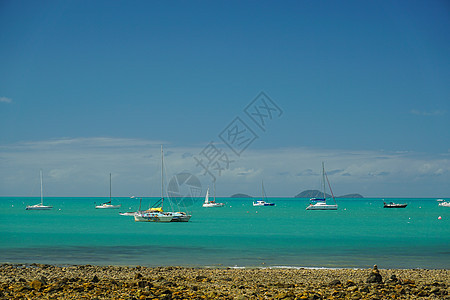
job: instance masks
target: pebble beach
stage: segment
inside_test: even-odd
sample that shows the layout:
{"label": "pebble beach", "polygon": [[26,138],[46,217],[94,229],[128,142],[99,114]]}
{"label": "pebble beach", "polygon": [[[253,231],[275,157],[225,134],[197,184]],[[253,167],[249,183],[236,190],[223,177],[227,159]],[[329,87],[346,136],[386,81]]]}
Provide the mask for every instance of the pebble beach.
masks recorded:
{"label": "pebble beach", "polygon": [[450,299],[450,278],[449,270],[443,269],[436,270],[416,269],[379,269],[375,266],[370,269],[341,269],[265,268],[197,268],[175,267],[140,267],[79,265],[63,266],[36,264],[1,264],[0,269],[0,299],[241,299],[385,299]]}

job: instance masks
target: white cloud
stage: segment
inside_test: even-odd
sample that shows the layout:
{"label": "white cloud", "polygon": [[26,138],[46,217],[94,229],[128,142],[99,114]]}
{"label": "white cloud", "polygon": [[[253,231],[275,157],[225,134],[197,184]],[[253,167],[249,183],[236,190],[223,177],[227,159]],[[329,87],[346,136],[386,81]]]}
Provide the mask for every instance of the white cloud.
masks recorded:
{"label": "white cloud", "polygon": [[[290,197],[306,189],[320,189],[321,162],[324,161],[334,193],[338,195],[353,193],[359,193],[369,197],[403,196],[408,197],[444,197],[450,195],[448,183],[450,179],[450,158],[447,153],[433,157],[407,152],[322,150],[305,148],[281,148],[268,150],[246,150],[239,158],[229,153],[232,163],[217,178],[217,195],[228,196],[235,193],[245,193],[253,195],[260,195],[261,180],[264,180],[266,192],[271,196],[281,196]],[[120,196],[140,195],[155,196],[159,195],[160,175],[160,141],[100,137],[98,138],[66,138],[13,144],[0,146],[0,194],[5,195],[32,196],[32,184],[38,181],[39,169],[43,168],[46,185],[46,195],[51,196],[107,196],[109,186],[109,173],[113,174],[113,194]],[[185,170],[198,176],[204,186],[211,185],[212,179],[197,164],[193,157],[198,156],[206,144],[193,147],[164,146],[167,154],[165,162],[167,178]]]}
{"label": "white cloud", "polygon": [[3,103],[12,103],[12,99],[7,97],[0,97],[0,102]]}

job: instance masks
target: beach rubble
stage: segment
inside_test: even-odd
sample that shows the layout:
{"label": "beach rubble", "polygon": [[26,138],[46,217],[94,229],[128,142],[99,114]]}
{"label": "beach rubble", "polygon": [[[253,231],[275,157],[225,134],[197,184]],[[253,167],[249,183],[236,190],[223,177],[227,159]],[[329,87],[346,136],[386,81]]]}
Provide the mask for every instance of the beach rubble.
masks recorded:
{"label": "beach rubble", "polygon": [[378,269],[375,265],[374,269],[318,269],[296,268],[216,268],[100,266],[85,265],[59,266],[36,264],[25,265],[11,264],[1,264],[0,269],[0,299],[166,299],[234,299],[238,300],[253,299],[370,299],[450,299],[449,270],[403,269]]}

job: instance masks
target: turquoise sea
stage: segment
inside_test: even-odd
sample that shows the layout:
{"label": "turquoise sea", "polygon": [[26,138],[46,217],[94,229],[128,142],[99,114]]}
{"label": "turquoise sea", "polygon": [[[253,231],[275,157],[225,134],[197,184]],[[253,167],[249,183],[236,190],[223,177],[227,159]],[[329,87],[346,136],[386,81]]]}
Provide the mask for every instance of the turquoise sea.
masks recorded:
{"label": "turquoise sea", "polygon": [[[383,209],[383,199],[338,199],[339,211],[305,211],[309,199],[281,198],[268,199],[276,203],[276,207],[253,207],[251,199],[218,198],[217,202],[225,202],[227,206],[220,208],[202,208],[200,199],[189,208],[192,217],[189,223],[136,223],[131,216],[119,216],[119,212],[138,210],[139,200],[127,198],[117,198],[112,201],[122,203],[122,209],[102,210],[94,208],[94,202],[101,203],[108,198],[45,198],[45,204],[55,207],[50,211],[26,211],[25,206],[41,202],[39,198],[0,197],[0,263],[92,264],[98,265],[189,266],[227,267],[314,267],[337,268],[344,267],[367,268],[376,264],[381,268],[407,268],[450,269],[450,207],[439,207],[435,199],[386,199],[386,202],[409,203],[405,209]],[[146,198],[142,203],[146,208],[158,198]]]}

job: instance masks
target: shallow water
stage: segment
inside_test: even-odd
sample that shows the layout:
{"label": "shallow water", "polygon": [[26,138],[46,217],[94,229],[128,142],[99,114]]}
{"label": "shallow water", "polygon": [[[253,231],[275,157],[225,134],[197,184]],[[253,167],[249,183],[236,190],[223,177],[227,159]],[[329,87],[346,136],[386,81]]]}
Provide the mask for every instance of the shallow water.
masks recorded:
{"label": "shallow water", "polygon": [[[383,199],[338,199],[339,211],[305,211],[308,199],[280,198],[270,198],[276,207],[253,207],[250,199],[217,198],[217,202],[225,202],[227,206],[220,208],[201,208],[201,199],[188,209],[192,215],[190,223],[135,223],[133,217],[118,215],[119,211],[135,211],[140,206],[137,199],[117,198],[112,201],[122,203],[122,209],[102,210],[94,208],[94,202],[101,203],[105,198],[45,198],[45,204],[55,207],[50,211],[26,211],[24,206],[40,202],[38,198],[25,198],[1,197],[0,202],[0,262],[23,263],[122,265],[162,266],[167,265],[192,266],[232,266],[255,267],[283,266],[298,267],[369,267],[375,264],[383,268],[450,268],[450,208],[437,206],[436,199],[385,199],[396,202],[409,204],[405,209],[383,209]],[[155,199],[144,199],[143,206],[155,202]]]}

